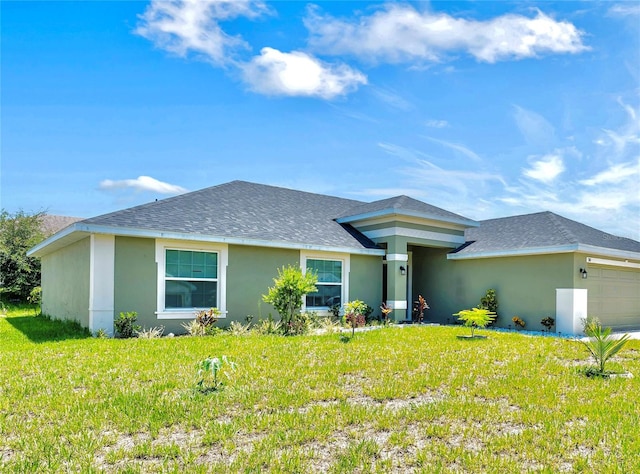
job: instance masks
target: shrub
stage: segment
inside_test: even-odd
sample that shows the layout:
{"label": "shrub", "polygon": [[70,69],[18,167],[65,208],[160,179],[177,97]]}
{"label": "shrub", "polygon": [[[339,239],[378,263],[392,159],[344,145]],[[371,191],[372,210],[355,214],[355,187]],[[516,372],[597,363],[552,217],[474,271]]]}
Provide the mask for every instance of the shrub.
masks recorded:
{"label": "shrub", "polygon": [[190,336],[205,336],[205,328],[194,319],[186,323],[181,323],[182,326]]}
{"label": "shrub", "polygon": [[552,327],[553,327],[555,323],[555,319],[552,317],[546,317],[541,320],[541,324],[550,331]]}
{"label": "shrub", "polygon": [[515,316],[512,318],[512,322],[513,322],[515,326],[520,327],[521,329],[525,327],[526,325],[525,321],[520,318],[521,317]]}
{"label": "shrub", "polygon": [[484,328],[495,319],[495,314],[486,309],[477,308],[473,308],[470,310],[463,310],[452,315],[457,316],[459,320],[463,321],[463,324],[471,329],[471,336],[472,338],[476,335],[474,333],[476,328]]}
{"label": "shrub", "polygon": [[388,306],[386,302],[383,302],[380,307],[382,315],[382,320],[384,325],[388,324],[389,320],[389,318],[388,320],[389,314],[394,310],[389,306]]}
{"label": "shrub", "polygon": [[109,335],[106,330],[107,329],[101,328],[94,332],[94,337],[100,339],[104,339],[109,338]]}
{"label": "shrub", "polygon": [[259,319],[258,323],[254,326],[254,330],[258,333],[264,335],[269,335],[282,334],[281,322],[274,320],[270,313],[267,319]]}
{"label": "shrub", "polygon": [[262,296],[264,301],[272,305],[280,315],[283,326],[286,331],[296,315],[298,314],[303,305],[303,298],[305,294],[317,291],[316,285],[317,279],[317,275],[309,270],[303,275],[301,268],[289,265],[278,270],[278,277],[274,279],[274,286],[269,288],[267,294]]}
{"label": "shrub", "polygon": [[284,326],[285,335],[300,335],[308,333],[312,328],[318,326],[318,317],[316,312],[303,312],[301,313],[296,313],[290,321]]}
{"label": "shrub", "polygon": [[249,334],[250,330],[250,323],[244,324],[241,323],[237,321],[232,321],[230,324],[229,329],[229,333],[232,335],[237,336],[241,336]]}
{"label": "shrub", "polygon": [[619,352],[623,348],[630,338],[629,334],[625,334],[619,338],[612,337],[611,333],[612,329],[609,327],[603,329],[600,321],[596,318],[588,323],[585,328],[585,332],[589,339],[585,341],[581,341],[586,347],[596,362],[598,374],[603,376],[606,374],[605,369],[605,365],[608,360]]}
{"label": "shrub", "polygon": [[498,318],[497,312],[498,306],[498,302],[495,289],[487,289],[485,296],[481,297],[480,303],[478,307],[480,309],[485,309],[494,314],[495,316],[492,322]]}
{"label": "shrub", "polygon": [[214,307],[207,310],[196,311],[196,319],[197,323],[206,328],[215,325],[217,322],[221,313],[219,309]]}
{"label": "shrub", "polygon": [[37,314],[41,312],[42,294],[42,290],[41,286],[38,286],[33,288],[30,292],[29,296],[27,299],[29,303],[37,306],[36,313]]}
{"label": "shrub", "polygon": [[211,308],[207,310],[196,311],[196,318],[188,323],[183,323],[182,326],[190,336],[203,336],[208,335],[213,336],[222,332],[222,329],[215,326],[221,313],[217,308]]}
{"label": "shrub", "polygon": [[365,325],[366,321],[365,314],[369,305],[360,300],[355,300],[345,304],[345,314],[344,318],[345,322],[348,326],[352,328],[352,337],[354,336],[356,327],[360,327]]}
{"label": "shrub", "polygon": [[417,321],[418,323],[422,323],[424,316],[424,311],[430,309],[426,301],[421,294],[418,299],[414,304],[413,311],[413,319]]}
{"label": "shrub", "polygon": [[153,339],[162,337],[164,330],[163,325],[158,327],[153,327],[149,329],[143,329],[137,332],[137,337],[145,339]]}
{"label": "shrub", "polygon": [[140,325],[134,324],[137,319],[137,312],[133,311],[134,312],[121,312],[118,317],[114,322],[116,332],[120,338],[131,338],[135,336],[137,331],[142,329]]}
{"label": "shrub", "polygon": [[340,310],[341,306],[338,302],[330,307],[329,308],[329,313],[333,316],[334,320],[339,320],[340,318]]}

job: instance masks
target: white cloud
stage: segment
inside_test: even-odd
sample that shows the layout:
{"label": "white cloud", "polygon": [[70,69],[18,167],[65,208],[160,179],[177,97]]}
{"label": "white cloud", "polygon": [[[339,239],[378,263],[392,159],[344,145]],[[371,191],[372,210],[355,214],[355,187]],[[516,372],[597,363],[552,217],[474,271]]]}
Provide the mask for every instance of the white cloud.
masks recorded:
{"label": "white cloud", "polygon": [[580,184],[591,186],[603,184],[614,184],[622,182],[630,178],[635,176],[636,182],[640,184],[640,158],[635,162],[622,163],[614,165],[591,178],[580,181]]}
{"label": "white cloud", "polygon": [[471,150],[463,145],[431,137],[424,137],[435,143],[439,144],[473,160],[478,162],[483,161],[481,157]]}
{"label": "white cloud", "polygon": [[242,66],[244,80],[249,84],[250,88],[256,92],[268,95],[301,96],[316,97],[331,99],[353,91],[360,85],[368,83],[365,75],[343,64],[331,65],[323,62],[314,57],[302,52],[295,51],[290,53],[281,52],[273,48],[266,47],[261,50],[261,54]]}
{"label": "white cloud", "polygon": [[629,2],[625,4],[617,4],[610,7],[606,13],[610,16],[616,17],[639,16],[640,14],[640,5],[634,2]]}
{"label": "white cloud", "polygon": [[568,21],[558,21],[538,10],[533,18],[512,14],[507,14],[485,21],[469,20],[431,11],[420,12],[408,4],[387,3],[378,11],[368,16],[361,16],[354,20],[341,20],[322,14],[314,7],[309,9],[305,24],[311,35],[310,44],[318,50],[332,54],[351,54],[367,59],[396,63],[416,60],[441,61],[448,52],[465,51],[480,61],[491,63],[499,61],[535,57],[547,53],[577,53],[588,49],[582,42],[583,33]]}
{"label": "white cloud", "polygon": [[190,53],[195,53],[209,61],[218,64],[226,63],[231,49],[249,47],[241,37],[228,35],[220,27],[219,22],[240,17],[254,18],[266,12],[267,8],[263,2],[250,0],[153,0],[144,13],[140,17],[135,33],[153,42],[155,46],[185,58]]}
{"label": "white cloud", "polygon": [[532,179],[548,184],[554,181],[565,169],[562,158],[556,154],[551,154],[545,156],[538,160],[531,163],[531,168],[523,170],[524,175]]}
{"label": "white cloud", "polygon": [[164,194],[180,194],[187,191],[185,188],[160,181],[148,176],[140,176],[135,179],[116,180],[116,181],[107,179],[100,182],[99,189],[106,190],[125,189],[129,188],[138,191],[149,191]]}
{"label": "white cloud", "polygon": [[432,119],[425,122],[425,125],[430,128],[444,128],[449,127],[449,125],[448,121],[444,120],[436,120]]}
{"label": "white cloud", "polygon": [[550,145],[555,140],[555,129],[543,116],[535,112],[523,108],[514,104],[514,117],[518,128],[528,144],[537,145]]}

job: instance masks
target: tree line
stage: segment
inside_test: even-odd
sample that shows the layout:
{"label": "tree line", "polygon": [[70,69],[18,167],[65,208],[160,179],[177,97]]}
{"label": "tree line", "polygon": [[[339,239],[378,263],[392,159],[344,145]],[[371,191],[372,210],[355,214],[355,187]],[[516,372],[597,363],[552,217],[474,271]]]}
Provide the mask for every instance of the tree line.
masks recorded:
{"label": "tree line", "polygon": [[3,209],[0,213],[0,300],[25,302],[34,288],[40,286],[41,280],[41,274],[40,259],[27,256],[27,251],[44,240],[47,236],[44,226],[44,212],[38,212],[30,214],[20,210],[12,214]]}

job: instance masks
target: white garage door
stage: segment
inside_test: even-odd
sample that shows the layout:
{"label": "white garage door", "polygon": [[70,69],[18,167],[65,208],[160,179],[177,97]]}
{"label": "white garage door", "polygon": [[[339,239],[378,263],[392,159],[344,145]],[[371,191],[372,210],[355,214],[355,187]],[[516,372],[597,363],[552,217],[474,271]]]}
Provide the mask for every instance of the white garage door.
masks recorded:
{"label": "white garage door", "polygon": [[587,268],[588,272],[587,286],[588,292],[588,314],[599,318],[603,326],[608,326],[616,330],[640,330],[640,269],[590,264]]}

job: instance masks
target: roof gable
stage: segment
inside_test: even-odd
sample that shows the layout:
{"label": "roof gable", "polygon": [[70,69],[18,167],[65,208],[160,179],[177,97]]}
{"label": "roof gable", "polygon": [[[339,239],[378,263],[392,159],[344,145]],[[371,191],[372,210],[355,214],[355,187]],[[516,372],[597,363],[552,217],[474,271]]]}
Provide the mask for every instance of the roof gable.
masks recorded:
{"label": "roof gable", "polygon": [[423,202],[404,195],[376,201],[369,203],[364,203],[350,209],[337,218],[337,222],[350,222],[392,215],[398,215],[415,217],[455,224],[460,224],[464,226],[476,226],[476,222],[463,216],[454,213]]}

